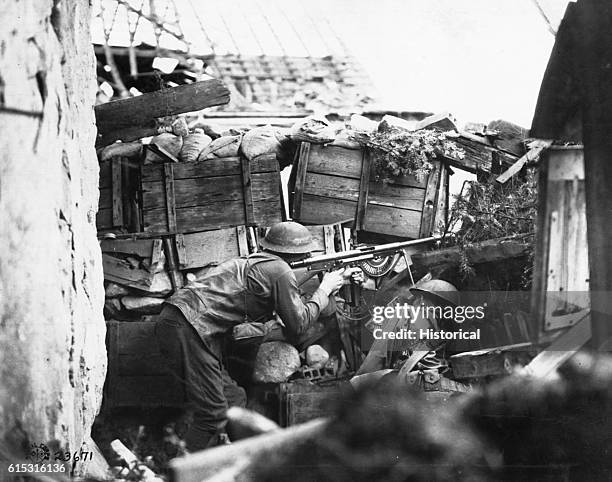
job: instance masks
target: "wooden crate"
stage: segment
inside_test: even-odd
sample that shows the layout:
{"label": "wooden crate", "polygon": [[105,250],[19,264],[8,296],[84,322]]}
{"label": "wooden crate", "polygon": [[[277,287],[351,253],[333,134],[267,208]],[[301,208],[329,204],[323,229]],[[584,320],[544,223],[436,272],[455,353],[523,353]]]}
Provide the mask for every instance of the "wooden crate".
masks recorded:
{"label": "wooden crate", "polygon": [[281,426],[285,427],[302,423],[321,417],[329,417],[333,415],[336,410],[338,405],[347,397],[347,392],[343,391],[342,387],[347,381],[331,381],[324,384],[317,384],[302,380],[283,383],[279,384],[279,419]]}
{"label": "wooden crate", "polygon": [[121,158],[114,158],[114,159],[100,163],[99,184],[99,206],[96,218],[96,226],[98,231],[106,231],[116,229],[120,229],[125,226],[124,211],[123,188],[125,172]]}
{"label": "wooden crate", "polygon": [[418,238],[430,236],[435,227],[436,214],[440,208],[439,201],[446,206],[447,170],[441,162],[434,162],[434,169],[425,180],[419,181],[414,175],[395,178],[392,183],[376,182],[371,168],[372,160],[368,150],[356,150],[333,146],[312,145],[302,142],[298,161],[294,166],[293,178],[296,183],[288,188],[292,194],[292,218],[306,224],[328,224],[353,220],[357,230],[407,238]]}
{"label": "wooden crate", "polygon": [[141,186],[143,230],[150,233],[188,233],[242,225],[253,226],[269,226],[285,219],[278,163],[274,154],[267,154],[254,159],[250,162],[243,158],[234,157],[189,163],[168,163],[161,165],[144,165],[141,169]]}
{"label": "wooden crate", "polygon": [[156,339],[154,335],[155,322],[122,322],[112,321],[107,323],[107,336],[108,370],[104,390],[104,402],[105,408],[125,406],[135,406],[144,407],[163,406],[172,407],[181,405],[183,398],[183,388],[178,380],[171,375],[167,368],[165,359],[161,356]]}

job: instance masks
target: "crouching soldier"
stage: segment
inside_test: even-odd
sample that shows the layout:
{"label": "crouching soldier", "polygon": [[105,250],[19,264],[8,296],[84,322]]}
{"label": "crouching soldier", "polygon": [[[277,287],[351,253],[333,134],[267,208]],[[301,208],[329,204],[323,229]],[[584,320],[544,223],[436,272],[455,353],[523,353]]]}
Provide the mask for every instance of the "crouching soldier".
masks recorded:
{"label": "crouching soldier", "polygon": [[158,319],[156,334],[162,354],[167,358],[170,369],[181,381],[185,391],[185,407],[192,415],[192,421],[185,438],[189,451],[199,450],[215,444],[216,435],[223,431],[226,411],[229,405],[244,406],[246,402],[245,392],[229,375],[224,364],[224,341],[237,325],[254,322],[262,323],[271,319],[275,311],[285,325],[285,334],[289,340],[297,340],[317,318],[340,288],[356,271],[347,269],[326,273],[317,289],[307,301],[302,301],[295,276],[288,263],[309,256],[312,249],[312,238],[306,227],[294,222],[283,222],[271,227],[261,243],[263,252],[227,261],[207,272],[201,279],[178,291],[166,301]]}

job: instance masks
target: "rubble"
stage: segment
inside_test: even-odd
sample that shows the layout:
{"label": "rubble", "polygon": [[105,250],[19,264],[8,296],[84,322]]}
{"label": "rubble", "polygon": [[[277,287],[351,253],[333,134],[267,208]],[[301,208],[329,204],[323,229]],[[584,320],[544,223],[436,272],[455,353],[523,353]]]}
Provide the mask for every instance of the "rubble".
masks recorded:
{"label": "rubble", "polygon": [[310,345],[306,350],[306,362],[309,367],[316,368],[322,368],[326,364],[330,357],[328,352],[324,348],[319,345]]}
{"label": "rubble", "polygon": [[299,354],[296,348],[287,343],[278,341],[263,343],[259,349],[254,364],[253,381],[260,383],[277,383],[286,381],[290,376],[298,370],[301,364]]}

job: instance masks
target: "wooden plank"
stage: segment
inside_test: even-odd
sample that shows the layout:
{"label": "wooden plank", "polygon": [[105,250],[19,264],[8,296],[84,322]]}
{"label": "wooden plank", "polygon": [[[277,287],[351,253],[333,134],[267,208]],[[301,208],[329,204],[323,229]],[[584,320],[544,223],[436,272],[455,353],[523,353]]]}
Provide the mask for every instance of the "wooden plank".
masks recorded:
{"label": "wooden plank", "polygon": [[323,225],[324,239],[324,250],[325,254],[335,253],[334,232],[334,225]]}
{"label": "wooden plank", "polygon": [[498,155],[503,169],[509,168],[517,160],[517,156],[498,149],[489,145],[485,144],[486,140],[478,141],[463,133],[457,137],[452,137],[449,139],[453,141],[464,151],[465,155],[463,159],[452,157],[444,157],[447,162],[451,165],[468,171],[473,173],[482,172],[491,172],[492,164],[492,159],[494,152]]}
{"label": "wooden plank", "polygon": [[421,219],[421,213],[417,211],[375,205],[370,203],[364,222],[363,229],[366,231],[409,238],[418,238]]}
{"label": "wooden plank", "polygon": [[364,221],[367,211],[368,202],[369,182],[371,171],[371,154],[369,150],[363,150],[363,153],[358,195],[356,215],[355,216],[355,230],[362,230]]}
{"label": "wooden plank", "polygon": [[545,378],[554,376],[556,370],[586,344],[590,339],[592,334],[591,329],[591,315],[587,314],[584,318],[577,323],[566,332],[557,337],[550,345],[536,356],[526,367],[526,373],[535,376]]}
{"label": "wooden plank", "polygon": [[[240,225],[245,224],[244,213],[244,205],[242,199],[232,200],[235,195],[230,193],[228,197],[212,202],[206,192],[187,181],[191,189],[185,190],[182,186],[186,181],[175,181],[175,188],[177,231],[182,232],[194,232]],[[282,211],[278,190],[277,173],[252,174],[252,184],[254,223],[260,226],[268,226],[282,220]],[[160,207],[152,209],[143,210],[144,226],[145,231],[162,233],[166,231],[166,210]],[[156,197],[152,195],[146,199],[153,202]],[[240,182],[239,178],[235,179]]]}
{"label": "wooden plank", "polygon": [[458,379],[477,378],[488,376],[502,376],[511,374],[517,365],[525,366],[533,359],[537,352],[537,348],[530,343],[520,343],[518,344],[462,353],[449,357],[453,368],[453,376]]}
{"label": "wooden plank", "polygon": [[238,245],[238,256],[246,256],[250,253],[249,249],[247,235],[247,228],[244,226],[236,226],[235,232],[237,237]]}
{"label": "wooden plank", "polygon": [[[425,193],[424,189],[409,187],[403,187],[393,184],[385,184],[378,182],[369,182],[369,193],[367,197],[368,204],[397,207],[418,211],[422,209]],[[358,201],[359,197],[360,184],[358,180],[343,177],[324,175],[309,172],[306,176],[304,187],[304,194],[327,197],[336,199]]]}
{"label": "wooden plank", "polygon": [[150,258],[155,240],[151,239],[102,239],[100,242],[101,249],[103,253],[118,253],[134,255],[144,258]]}
{"label": "wooden plank", "polygon": [[[308,172],[329,175],[346,177],[359,180],[361,176],[362,151],[334,146],[311,145],[308,166]],[[425,188],[426,186],[426,179],[420,181],[414,176],[405,176],[393,178],[393,183],[398,185]],[[373,169],[369,180],[374,181],[375,173]]]}
{"label": "wooden plank", "polygon": [[[233,227],[244,224],[244,217],[243,202],[219,203],[206,206],[196,206],[177,209],[177,222],[178,230],[184,233],[188,233],[214,229]],[[254,215],[255,223],[259,226],[269,226],[281,221],[280,207],[277,199],[264,198],[254,201]],[[150,210],[145,215],[145,231],[153,233],[164,233],[166,229],[165,210]]]}
{"label": "wooden plank", "polygon": [[107,254],[102,255],[104,279],[143,290],[147,290],[151,285],[153,274],[147,270],[134,268],[127,262],[111,256]]}
{"label": "wooden plank", "polygon": [[287,394],[286,398],[287,414],[286,425],[289,426],[300,424],[322,417],[331,417],[334,413],[336,404],[343,400],[342,395],[338,392],[318,392]]}
{"label": "wooden plank", "polygon": [[441,171],[437,197],[436,210],[433,222],[433,232],[444,232],[448,223],[449,187],[449,169],[443,164],[441,164]]}
{"label": "wooden plank", "polygon": [[[230,101],[228,90],[220,80],[212,79],[160,90],[129,98],[114,101],[94,106],[99,139],[113,133],[132,128],[155,128],[155,119],[183,113],[197,111],[208,107],[226,104]],[[130,141],[138,138],[133,134],[120,137],[122,141]]]}
{"label": "wooden plank", "polygon": [[419,237],[422,238],[428,237],[432,235],[435,216],[437,209],[437,202],[438,192],[441,176],[441,162],[434,162],[434,169],[429,173],[426,190],[422,206],[422,214],[419,233]]}
{"label": "wooden plank", "polygon": [[496,178],[497,182],[504,184],[512,177],[522,170],[522,169],[527,163],[535,161],[540,156],[541,152],[549,147],[553,141],[549,140],[537,141],[527,153],[520,158],[504,172]]}
{"label": "wooden plank", "polygon": [[243,155],[241,158],[241,177],[242,197],[244,206],[245,222],[245,226],[253,226],[254,224],[253,202],[252,183],[252,179],[248,160]]}
{"label": "wooden plank", "polygon": [[310,225],[306,227],[312,236],[312,254],[316,253],[318,255],[327,253],[326,236],[324,228],[331,225]]}
{"label": "wooden plank", "polygon": [[[220,176],[241,176],[241,165],[239,157],[229,157],[225,158],[213,159],[200,162],[178,163],[174,164],[174,179],[204,178]],[[278,163],[274,154],[257,156],[250,164],[250,169],[252,174],[269,172],[278,172]],[[163,165],[146,165],[142,167],[142,183],[163,180]]]}
{"label": "wooden plank", "polygon": [[[420,212],[411,210],[388,207],[371,204],[364,222],[363,230],[379,233],[414,238],[418,237],[420,222]],[[302,215],[299,221],[308,224],[332,224],[342,222],[354,218],[357,202],[316,196],[304,194],[304,206],[309,208]]]}
{"label": "wooden plank", "polygon": [[100,194],[98,204],[98,210],[107,209],[112,209],[112,198],[113,194],[111,188],[100,188],[99,190]]}
{"label": "wooden plank", "polygon": [[219,263],[232,258],[242,255],[241,248],[248,255],[248,249],[246,249],[246,234],[244,226],[240,226],[237,228],[229,228],[183,235],[183,242],[185,254],[185,258],[182,263],[179,259],[180,265],[180,269],[190,269],[199,268],[212,263]]}
{"label": "wooden plank", "polygon": [[[470,263],[474,264],[497,261],[526,255],[531,244],[523,238],[515,238],[511,237],[489,240],[471,245],[466,247],[466,254]],[[461,262],[461,248],[456,246],[454,247],[420,253],[416,253],[411,256],[412,261],[415,266],[426,271],[447,269],[458,266]]]}
{"label": "wooden plank", "polygon": [[174,165],[170,163],[166,163],[164,166],[164,188],[167,223],[167,231],[173,233],[177,232],[175,194],[173,169]]}
{"label": "wooden plank", "polygon": [[[211,204],[232,201],[243,201],[242,182],[239,176],[222,176],[222,177],[175,180],[175,203],[177,208]],[[164,207],[166,203],[164,197],[164,186],[162,182],[147,182],[142,184],[143,212]],[[271,182],[276,177],[274,173],[265,174]]]}
{"label": "wooden plank", "polygon": [[123,216],[122,182],[122,158],[114,158],[111,162],[112,194],[112,210],[113,226],[118,227],[122,227],[124,223]]}
{"label": "wooden plank", "polygon": [[173,236],[174,240],[175,250],[176,248],[177,257],[178,269],[183,269],[187,262],[187,252],[185,246],[184,240],[184,236],[182,233],[178,233]]}
{"label": "wooden plank", "polygon": [[310,154],[311,144],[303,142],[300,145],[294,189],[292,217],[299,221],[302,217],[302,207],[306,176],[308,171],[308,167],[310,160]]}

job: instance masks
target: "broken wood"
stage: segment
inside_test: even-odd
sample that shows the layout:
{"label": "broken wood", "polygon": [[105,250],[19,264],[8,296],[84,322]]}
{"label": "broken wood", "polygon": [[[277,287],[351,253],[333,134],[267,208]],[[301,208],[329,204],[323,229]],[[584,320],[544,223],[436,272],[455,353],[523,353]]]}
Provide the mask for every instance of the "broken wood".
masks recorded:
{"label": "broken wood", "polygon": [[493,165],[494,157],[496,155],[503,169],[508,168],[519,158],[513,154],[504,151],[494,146],[485,138],[461,131],[457,136],[449,136],[449,139],[455,142],[464,152],[465,156],[461,159],[457,157],[445,156],[444,158],[450,165],[473,173],[490,172]]}
{"label": "broken wood", "polygon": [[591,317],[588,313],[585,317],[564,333],[558,337],[546,348],[535,357],[525,368],[525,373],[536,377],[549,378],[554,376],[558,368],[568,360],[590,340],[591,336]]}
{"label": "broken wood", "polygon": [[513,165],[495,179],[498,183],[504,184],[512,177],[522,170],[522,169],[527,163],[535,161],[539,156],[541,152],[551,146],[553,142],[552,140],[538,140],[533,143],[530,150],[524,155],[516,161]]}
{"label": "broken wood", "polygon": [[533,359],[537,352],[537,348],[530,343],[521,343],[517,344],[460,353],[449,357],[453,372],[453,377],[458,379],[479,378],[487,376],[503,376],[511,374],[515,370],[516,366],[525,366]]}
{"label": "broken wood", "polygon": [[[465,246],[465,253],[470,264],[475,264],[499,261],[526,255],[531,244],[526,240],[527,236],[516,237],[512,237],[493,239]],[[413,264],[419,269],[439,274],[446,269],[461,265],[462,255],[462,248],[458,246],[438,250],[420,253],[416,253],[411,256]]]}
{"label": "broken wood", "polygon": [[105,279],[122,285],[131,287],[146,291],[148,291],[151,284],[154,273],[144,269],[136,269],[131,266],[129,262],[114,257],[104,253],[102,256],[104,276]]}
{"label": "broken wood", "polygon": [[144,94],[140,96],[113,101],[95,106],[96,121],[98,129],[98,146],[108,145],[116,140],[131,141],[140,138],[157,134],[156,125],[156,119],[163,117],[200,110],[209,107],[226,104],[230,101],[229,91],[221,81],[214,79],[174,87]]}

